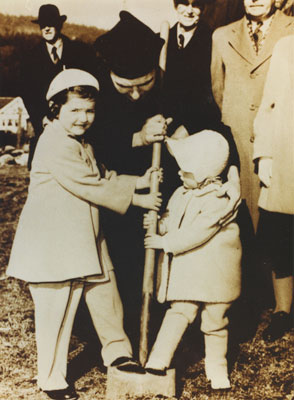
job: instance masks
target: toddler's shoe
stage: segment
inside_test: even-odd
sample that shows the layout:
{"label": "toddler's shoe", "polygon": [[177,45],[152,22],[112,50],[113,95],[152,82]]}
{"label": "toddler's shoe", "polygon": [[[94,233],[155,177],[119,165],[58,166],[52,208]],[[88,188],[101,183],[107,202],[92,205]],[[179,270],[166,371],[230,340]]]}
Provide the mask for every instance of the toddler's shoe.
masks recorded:
{"label": "toddler's shoe", "polygon": [[273,313],[271,317],[271,321],[267,328],[264,330],[262,336],[265,341],[272,342],[282,337],[285,333],[289,331],[291,326],[290,314],[283,311]]}
{"label": "toddler's shoe", "polygon": [[220,376],[216,377],[210,378],[211,386],[211,388],[215,390],[220,389],[230,389],[231,387],[230,381],[229,380],[227,376],[219,377]]}
{"label": "toddler's shoe", "polygon": [[134,358],[128,357],[120,357],[118,358],[112,362],[111,366],[116,368],[121,371],[128,372],[132,373],[145,374],[145,369],[140,365],[138,361],[137,362]]}
{"label": "toddler's shoe", "polygon": [[207,363],[205,363],[205,370],[207,378],[211,383],[211,388],[215,390],[220,389],[230,389],[231,387],[230,381],[228,377],[227,361],[223,359],[223,361],[216,362],[212,365]]}

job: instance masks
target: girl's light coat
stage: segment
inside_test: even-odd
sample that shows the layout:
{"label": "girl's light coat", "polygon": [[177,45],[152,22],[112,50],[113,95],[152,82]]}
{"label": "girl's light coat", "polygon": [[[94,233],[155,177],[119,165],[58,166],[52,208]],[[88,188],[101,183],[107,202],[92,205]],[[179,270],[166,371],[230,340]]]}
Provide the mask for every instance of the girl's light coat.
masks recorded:
{"label": "girl's light coat", "polygon": [[208,302],[230,302],[234,300],[240,295],[241,281],[240,263],[241,259],[241,245],[239,237],[239,228],[234,222],[223,228],[218,223],[228,202],[227,197],[217,198],[217,192],[219,185],[211,184],[203,189],[185,190],[183,186],[177,189],[169,201],[167,214],[161,222],[160,230],[162,234],[166,230],[164,237],[166,254],[164,262],[167,262],[168,252],[172,254],[166,299],[170,301],[175,300],[186,300]]}
{"label": "girl's light coat", "polygon": [[102,178],[93,155],[91,145],[83,145],[64,130],[56,119],[54,122],[47,125],[38,142],[32,166],[28,197],[20,217],[11,253],[7,274],[11,276],[31,282],[54,282],[99,274],[102,280],[108,280],[107,271],[113,268],[99,223],[99,206],[107,207],[119,213],[125,213],[131,202],[137,178],[124,175],[117,176],[115,172],[105,171],[105,178]]}

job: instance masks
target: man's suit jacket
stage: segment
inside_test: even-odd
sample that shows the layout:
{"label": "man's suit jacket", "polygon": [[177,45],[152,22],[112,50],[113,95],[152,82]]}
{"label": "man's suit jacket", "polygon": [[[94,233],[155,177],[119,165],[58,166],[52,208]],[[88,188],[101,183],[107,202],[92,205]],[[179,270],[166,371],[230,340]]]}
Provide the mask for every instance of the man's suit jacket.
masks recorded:
{"label": "man's suit jacket", "polygon": [[177,34],[177,24],[170,29],[170,33],[167,51],[166,74],[165,72],[163,90],[164,96],[165,112],[167,116],[171,116],[177,124],[183,124],[191,134],[207,127],[205,123],[210,119],[213,100],[212,95],[210,73],[211,49],[211,40],[212,32],[206,24],[200,21],[194,34],[186,46],[182,49],[178,49]]}
{"label": "man's suit jacket", "polygon": [[282,37],[294,33],[294,18],[285,15],[277,10],[268,31],[260,53],[256,55],[248,32],[247,21],[245,17],[238,21],[226,26],[217,29],[213,35],[213,40],[211,70],[212,86],[215,99],[222,113],[222,120],[225,124],[230,126],[239,152],[241,164],[241,181],[242,197],[246,199],[255,227],[258,219],[257,203],[259,194],[259,181],[254,171],[254,164],[252,160],[253,146],[253,122],[262,98],[264,84],[274,45]]}
{"label": "man's suit jacket", "polygon": [[47,112],[46,94],[50,83],[55,76],[65,68],[77,68],[85,70],[89,72],[94,72],[95,67],[94,54],[84,44],[72,41],[62,34],[63,48],[61,60],[56,64],[54,64],[47,50],[46,42],[42,39],[38,45],[32,49],[31,53],[27,56],[23,63],[21,78],[22,84],[21,93],[35,131],[36,139],[32,144],[30,155],[30,163],[32,158],[36,142],[43,129],[42,125],[42,121]]}

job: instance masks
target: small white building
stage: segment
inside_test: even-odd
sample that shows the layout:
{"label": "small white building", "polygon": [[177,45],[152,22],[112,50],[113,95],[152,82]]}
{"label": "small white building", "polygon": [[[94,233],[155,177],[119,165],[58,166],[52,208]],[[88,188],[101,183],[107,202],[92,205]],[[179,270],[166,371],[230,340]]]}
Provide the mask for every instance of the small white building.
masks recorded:
{"label": "small white building", "polygon": [[27,130],[27,124],[29,117],[28,113],[21,97],[0,97],[0,131],[6,132],[10,132],[16,134],[19,129],[19,124],[22,130]]}

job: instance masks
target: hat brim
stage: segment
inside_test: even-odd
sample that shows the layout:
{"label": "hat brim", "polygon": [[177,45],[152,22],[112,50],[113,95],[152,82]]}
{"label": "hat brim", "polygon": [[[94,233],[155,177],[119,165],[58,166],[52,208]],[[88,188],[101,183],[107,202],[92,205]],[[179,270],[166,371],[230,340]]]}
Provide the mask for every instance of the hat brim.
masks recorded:
{"label": "hat brim", "polygon": [[[57,23],[61,23],[60,22],[64,23],[67,19],[67,16],[66,15],[62,15],[58,18],[60,19],[53,22]],[[41,20],[37,19],[38,20],[31,20],[31,22],[35,24],[40,24],[38,25],[45,23]]]}

